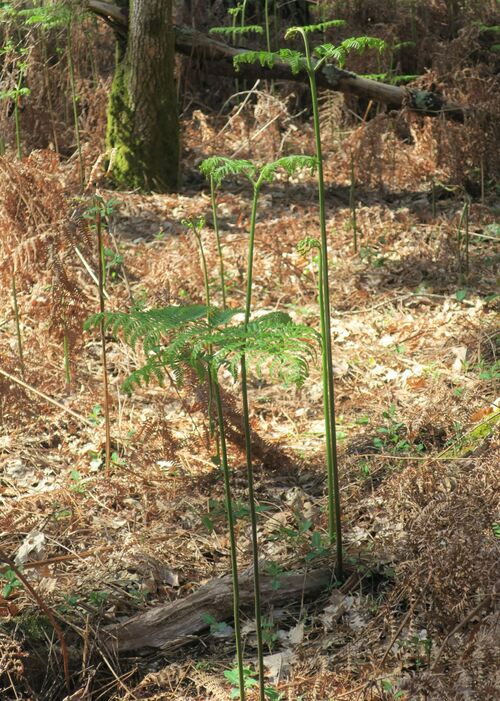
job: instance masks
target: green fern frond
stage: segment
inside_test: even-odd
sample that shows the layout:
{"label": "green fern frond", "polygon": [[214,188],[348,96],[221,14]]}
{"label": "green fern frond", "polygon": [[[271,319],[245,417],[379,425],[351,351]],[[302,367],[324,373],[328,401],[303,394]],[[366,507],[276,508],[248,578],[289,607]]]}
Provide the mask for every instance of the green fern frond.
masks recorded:
{"label": "green fern frond", "polygon": [[279,57],[277,53],[266,51],[246,51],[241,53],[240,53],[233,57],[233,64],[236,71],[238,71],[241,64],[251,64],[259,62],[262,67],[273,68],[274,65]]}
{"label": "green fern frond", "polygon": [[152,309],[147,311],[133,310],[129,313],[121,312],[108,312],[96,314],[87,319],[84,325],[86,331],[97,327],[104,319],[104,328],[111,331],[114,336],[122,332],[124,341],[134,349],[139,339],[142,339],[145,352],[153,351],[159,347],[164,336],[168,333],[207,318],[207,307],[203,305],[192,305],[190,306],[172,306],[159,309]]}
{"label": "green fern frond", "polygon": [[344,26],[346,23],[346,21],[341,19],[336,19],[315,24],[303,26],[295,26],[291,27],[286,31],[285,35],[285,39],[292,38],[301,32],[308,34],[316,32],[322,32],[330,28]]}
{"label": "green fern frond", "polygon": [[392,45],[391,50],[396,51],[400,50],[404,48],[412,48],[416,46],[416,42],[409,40],[408,41],[404,41],[398,42]]}
{"label": "green fern frond", "polygon": [[244,175],[251,180],[257,171],[256,166],[249,161],[244,159],[232,159],[225,157],[215,156],[204,160],[200,166],[200,170],[203,175],[208,178],[212,177],[216,186],[220,186],[221,182],[228,176],[233,175]]}
{"label": "green fern frond", "polygon": [[323,44],[314,48],[313,52],[318,58],[322,59],[331,60],[335,60],[339,65],[343,65],[345,61],[346,56],[346,52],[342,45],[336,46],[332,44]]}
{"label": "green fern frond", "polygon": [[286,48],[283,48],[278,51],[278,55],[279,59],[285,62],[290,66],[291,70],[294,75],[298,74],[305,66],[305,59],[303,55],[298,51]]}
{"label": "green fern frond", "polygon": [[403,83],[408,83],[417,79],[419,75],[415,74],[411,74],[407,75],[399,75],[391,76],[389,81],[393,84],[397,85]]}
{"label": "green fern frond", "polygon": [[131,392],[135,386],[149,384],[154,378],[162,385],[167,367],[177,383],[182,384],[184,367],[194,368],[201,376],[209,366],[214,373],[223,365],[236,377],[243,356],[255,365],[258,373],[266,369],[272,375],[287,383],[302,385],[308,375],[309,361],[315,356],[319,335],[307,326],[294,323],[287,313],[279,312],[268,313],[245,324],[227,325],[239,310],[210,310],[207,320],[207,309],[202,304],[187,307],[170,307],[145,311],[133,310],[129,313],[115,312],[94,315],[85,324],[86,329],[94,328],[104,319],[105,327],[116,333],[121,331],[126,342],[133,347],[141,340],[147,359],[143,366],[134,371],[124,383],[124,391]]}
{"label": "green fern frond", "polygon": [[321,245],[319,240],[310,236],[306,236],[297,243],[296,249],[299,254],[304,256],[312,250],[316,250],[320,249]]}
{"label": "green fern frond", "polygon": [[38,7],[22,9],[17,12],[18,16],[23,17],[26,25],[38,26],[44,29],[54,29],[68,24],[75,16],[75,11],[68,5],[60,3],[58,4],[52,4]]}
{"label": "green fern frond", "polygon": [[478,26],[481,33],[484,32],[491,32],[500,33],[500,25],[489,25],[482,23],[478,23]]}
{"label": "green fern frond", "polygon": [[282,169],[290,175],[292,175],[299,170],[309,168],[312,174],[317,166],[317,161],[316,157],[304,155],[291,155],[280,158],[273,162],[263,166],[259,176],[259,182],[272,182],[275,174],[277,170]]}
{"label": "green fern frond", "polygon": [[351,37],[346,39],[336,46],[329,44],[324,44],[314,48],[314,54],[319,58],[329,60],[335,60],[342,69],[344,67],[348,54],[354,51],[361,53],[369,49],[375,49],[380,52],[386,51],[390,48],[386,41],[376,37],[362,36],[360,37]]}
{"label": "green fern frond", "polygon": [[238,35],[243,35],[247,33],[263,34],[263,27],[259,25],[247,25],[242,27],[240,26],[230,27],[224,26],[214,27],[210,28],[209,33],[218,34],[227,36]]}
{"label": "green fern frond", "polygon": [[302,385],[307,376],[309,366],[308,361],[315,356],[318,334],[308,326],[294,323],[287,313],[279,312],[272,312],[249,322],[245,331],[244,325],[228,327],[210,335],[209,340],[211,346],[216,349],[211,360],[217,367],[224,366],[236,377],[243,355],[256,366],[257,372],[261,373],[266,366],[269,373],[284,382]]}
{"label": "green fern frond", "polygon": [[277,61],[282,61],[290,65],[293,74],[297,74],[305,66],[303,53],[291,49],[283,48],[277,52],[261,51],[247,51],[239,54],[233,58],[233,65],[238,72],[240,65],[246,63],[251,64],[259,62],[262,67],[273,68]]}

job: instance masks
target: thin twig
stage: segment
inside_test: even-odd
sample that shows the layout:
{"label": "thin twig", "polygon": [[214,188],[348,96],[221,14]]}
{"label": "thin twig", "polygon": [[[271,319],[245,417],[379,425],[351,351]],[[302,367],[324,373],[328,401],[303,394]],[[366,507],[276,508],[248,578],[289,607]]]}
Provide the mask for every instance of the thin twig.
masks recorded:
{"label": "thin twig", "polygon": [[334,316],[348,316],[356,314],[366,313],[388,305],[393,304],[396,302],[418,297],[446,299],[451,297],[449,295],[445,295],[428,293],[410,293],[408,294],[402,295],[366,308],[344,312],[336,310],[335,309]]}
{"label": "thin twig", "polygon": [[0,374],[33,393],[60,409],[64,412],[69,414],[78,420],[91,428],[95,428],[94,424],[90,421],[70,408],[64,406],[63,404],[30,385],[0,368]]}

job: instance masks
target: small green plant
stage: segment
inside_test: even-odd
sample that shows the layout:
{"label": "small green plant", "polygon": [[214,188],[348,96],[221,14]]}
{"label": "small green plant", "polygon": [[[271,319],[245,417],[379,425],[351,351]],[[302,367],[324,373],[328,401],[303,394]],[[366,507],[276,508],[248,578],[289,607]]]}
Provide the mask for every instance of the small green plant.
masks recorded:
{"label": "small green plant", "polygon": [[72,470],[70,473],[70,477],[71,483],[70,489],[77,494],[82,495],[86,493],[86,488],[82,481],[82,477],[80,471],[76,470]]}
{"label": "small green plant", "polygon": [[109,592],[101,590],[95,590],[97,591],[92,591],[88,593],[87,598],[89,603],[99,609],[103,608],[107,604],[109,597]]}
{"label": "small green plant", "polygon": [[396,690],[393,684],[390,680],[385,679],[381,681],[381,687],[384,692],[391,694],[392,699],[396,700],[404,698],[404,692]]}
{"label": "small green plant", "polygon": [[233,632],[233,629],[224,622],[219,622],[215,617],[210,614],[203,614],[202,617],[203,621],[209,626],[210,632],[213,635],[227,635]]}
{"label": "small green plant", "polygon": [[4,572],[0,574],[0,578],[6,581],[2,588],[1,592],[3,598],[7,598],[17,589],[23,588],[23,584],[18,578],[15,572],[12,569],[8,568]]}
{"label": "small green plant", "polygon": [[[128,312],[102,312],[91,317],[85,324],[86,329],[98,327],[103,334],[109,328],[116,334],[120,329],[125,341],[134,348],[140,339],[147,362],[129,376],[123,387],[130,393],[137,385],[155,378],[162,384],[167,367],[178,383],[182,383],[184,367],[194,368],[201,381],[210,377],[214,395],[220,443],[220,457],[224,479],[226,508],[230,541],[235,631],[238,665],[240,671],[239,696],[244,699],[243,661],[239,615],[239,591],[236,552],[236,540],[227,453],[223,409],[218,378],[218,370],[225,366],[235,377],[244,358],[253,359],[261,370],[266,366],[269,371],[287,381],[302,385],[308,373],[308,358],[313,357],[316,334],[312,329],[293,323],[289,316],[281,312],[273,312],[249,321],[247,316],[242,324],[229,325],[239,310],[232,309],[218,310],[210,305],[207,270],[204,256],[202,256],[207,305],[173,306],[145,311],[143,305]],[[250,513],[256,518],[256,506],[253,494],[249,498]]]}
{"label": "small green plant", "polygon": [[392,403],[388,409],[381,414],[385,420],[385,425],[377,429],[378,436],[373,439],[373,444],[375,448],[381,452],[398,453],[404,453],[409,452],[413,449],[420,453],[424,450],[424,445],[420,443],[412,445],[407,435],[407,428],[404,422],[398,420],[396,406]]}
{"label": "small green plant", "polygon": [[271,617],[262,617],[262,629],[263,641],[267,646],[270,654],[271,653],[275,645],[279,640],[279,636],[274,622]]}
{"label": "small green plant", "polygon": [[[238,677],[240,670],[236,667],[232,669],[224,671],[224,676],[231,686],[230,699],[241,699],[243,698],[238,687]],[[245,690],[251,690],[259,685],[255,672],[249,667],[243,667],[244,687]],[[264,701],[280,701],[284,696],[269,686],[264,686]]]}
{"label": "small green plant", "polygon": [[274,562],[267,562],[265,566],[265,573],[271,577],[271,586],[273,590],[277,590],[281,588],[282,585],[281,578],[284,572],[282,568],[278,563]]}
{"label": "small green plant", "polygon": [[88,420],[96,426],[102,425],[103,418],[102,413],[102,406],[98,404],[93,407],[91,412],[89,416],[88,415]]}
{"label": "small green plant", "polygon": [[233,699],[245,699],[241,692],[241,686],[239,683],[241,672],[243,673],[243,691],[250,690],[259,684],[255,678],[255,672],[249,667],[236,667],[232,669],[224,671],[224,676],[231,685],[230,697]]}
{"label": "small green plant", "polygon": [[311,537],[310,547],[309,551],[306,555],[306,561],[309,561],[319,557],[322,557],[328,553],[328,547],[325,547],[321,534],[317,531],[313,531]]}
{"label": "small green plant", "polygon": [[370,478],[371,474],[371,469],[369,463],[365,461],[360,461],[358,464],[359,474],[362,480],[365,480]]}

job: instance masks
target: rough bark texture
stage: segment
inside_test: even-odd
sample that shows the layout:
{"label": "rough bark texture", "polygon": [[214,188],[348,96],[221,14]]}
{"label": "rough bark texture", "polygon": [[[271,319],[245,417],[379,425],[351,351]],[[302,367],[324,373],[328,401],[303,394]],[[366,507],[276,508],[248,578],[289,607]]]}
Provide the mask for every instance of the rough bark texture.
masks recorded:
{"label": "rough bark texture", "polygon": [[[107,644],[119,651],[136,650],[147,647],[169,649],[176,648],[191,641],[195,635],[208,628],[207,615],[221,621],[231,618],[233,605],[231,580],[228,575],[200,587],[197,591],[181,600],[157,606],[147,611],[137,614],[118,625],[108,626],[104,636]],[[327,588],[333,578],[329,569],[320,569],[306,573],[287,573],[280,576],[278,582],[280,587],[276,588],[276,579],[263,575],[260,582],[262,600],[268,604],[279,605],[286,604],[316,595]],[[253,602],[253,576],[249,570],[239,576],[240,603],[243,608],[250,607]]]}
{"label": "rough bark texture", "polygon": [[174,38],[172,20],[172,0],[130,0],[127,38],[119,38],[117,42],[115,74],[108,109],[107,143],[110,150],[110,172],[117,185],[131,189],[136,188],[159,191],[172,190],[177,187],[179,179],[179,141],[178,118],[174,72]]}

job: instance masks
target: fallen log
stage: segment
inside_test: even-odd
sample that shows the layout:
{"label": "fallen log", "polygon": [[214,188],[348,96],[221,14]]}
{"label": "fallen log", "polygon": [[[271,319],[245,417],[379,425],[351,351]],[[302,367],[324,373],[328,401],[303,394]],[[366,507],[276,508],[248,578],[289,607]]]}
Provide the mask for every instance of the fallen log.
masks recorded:
{"label": "fallen log", "polygon": [[[220,622],[232,618],[233,602],[231,579],[228,575],[211,581],[183,599],[160,605],[135,615],[118,624],[114,624],[105,628],[102,635],[104,643],[118,652],[148,648],[174,649],[191,641],[199,634],[208,628],[207,615]],[[262,574],[260,582],[262,602],[271,605],[283,605],[316,595],[327,588],[333,578],[331,570],[324,568],[308,572],[298,573],[284,573],[277,578]],[[242,573],[239,578],[240,604],[242,608],[251,608],[253,601],[253,577],[251,569]],[[280,585],[276,589],[277,580]]]}
{"label": "fallen log", "polygon": [[[419,114],[434,117],[442,115],[463,123],[467,109],[462,106],[448,102],[440,93],[405,87],[401,87],[362,77],[354,73],[339,68],[332,63],[325,63],[317,74],[317,82],[319,87],[354,95],[386,104],[392,109],[400,109],[404,107]],[[245,49],[237,48],[185,26],[174,26],[176,52],[187,56],[202,69],[210,73],[231,77],[240,76],[244,78],[308,82],[308,77],[303,69],[294,75],[289,64],[277,59],[272,68],[257,64],[241,64],[237,73],[233,63],[234,57],[247,51]],[[121,36],[126,37],[128,19],[126,12],[113,4],[96,0],[88,0],[87,5],[88,9],[103,18]]]}

